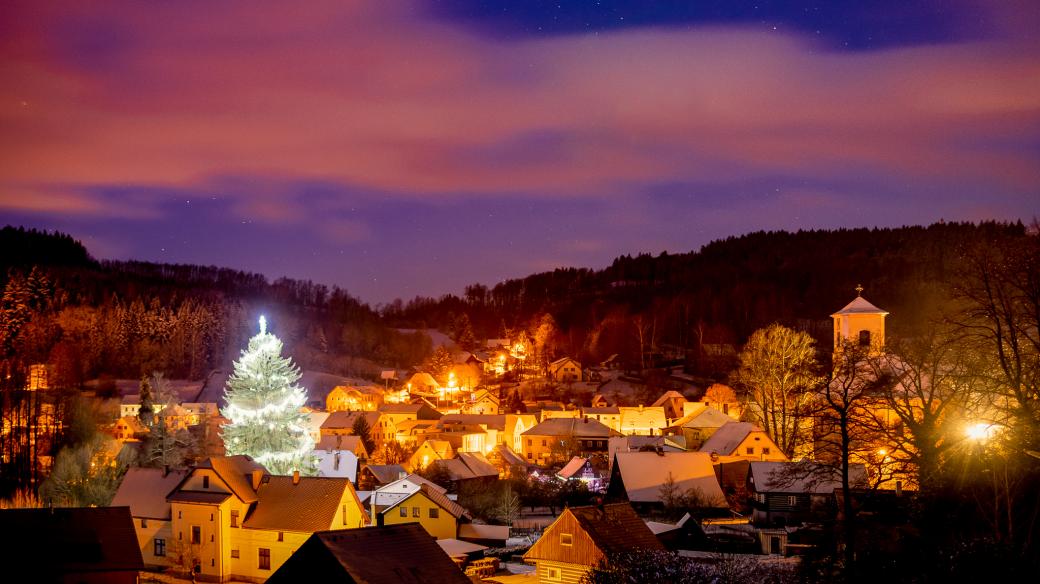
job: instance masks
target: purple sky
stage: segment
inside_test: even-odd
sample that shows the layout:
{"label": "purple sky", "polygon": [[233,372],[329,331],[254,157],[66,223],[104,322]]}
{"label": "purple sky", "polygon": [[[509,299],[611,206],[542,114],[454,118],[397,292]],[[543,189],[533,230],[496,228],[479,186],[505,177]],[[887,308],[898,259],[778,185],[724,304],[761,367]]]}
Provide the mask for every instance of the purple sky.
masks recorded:
{"label": "purple sky", "polygon": [[1040,5],[1035,0],[998,2],[676,2],[418,1],[184,2],[4,2],[0,9],[0,222],[68,231],[99,257],[213,264],[338,284],[372,303],[459,290],[470,282],[488,283],[564,265],[602,267],[618,254],[691,250],[712,239],[755,230],[929,223],[937,220],[1030,219],[1040,209]]}

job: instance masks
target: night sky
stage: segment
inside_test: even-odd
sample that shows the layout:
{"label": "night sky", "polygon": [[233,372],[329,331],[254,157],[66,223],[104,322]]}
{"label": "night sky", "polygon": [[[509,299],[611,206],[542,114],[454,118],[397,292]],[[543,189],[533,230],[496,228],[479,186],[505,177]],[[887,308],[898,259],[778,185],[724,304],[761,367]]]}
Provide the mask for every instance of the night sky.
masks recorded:
{"label": "night sky", "polygon": [[764,229],[920,224],[945,220],[1024,219],[1040,214],[1040,1],[822,0],[818,2],[497,0],[493,1],[332,0],[285,3],[200,0],[104,2],[7,1],[0,4],[0,223],[59,229],[81,239],[96,257],[218,265],[337,284],[371,302],[460,291],[466,283],[494,282],[560,266],[602,267],[618,254],[693,250],[712,239]]}

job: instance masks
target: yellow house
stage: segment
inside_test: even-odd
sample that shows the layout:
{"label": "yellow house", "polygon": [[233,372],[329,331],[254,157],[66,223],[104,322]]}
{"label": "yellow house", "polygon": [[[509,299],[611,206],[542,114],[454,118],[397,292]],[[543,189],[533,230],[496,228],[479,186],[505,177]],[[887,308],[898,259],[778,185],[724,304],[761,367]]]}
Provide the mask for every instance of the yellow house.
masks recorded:
{"label": "yellow house", "polygon": [[409,470],[413,471],[425,468],[435,460],[449,459],[454,457],[454,450],[449,442],[444,440],[425,440],[417,449],[408,460],[407,467]]}
{"label": "yellow house", "polygon": [[596,420],[611,429],[620,432],[621,428],[621,414],[618,407],[597,406],[593,407],[582,407],[581,412],[582,416]]}
{"label": "yellow house", "polygon": [[262,583],[315,531],[363,527],[368,521],[350,481],[344,478],[273,476],[247,456],[211,457],[193,469],[167,496],[171,509],[170,542],[166,547],[167,556],[179,572],[195,571],[201,579],[216,581],[241,580]]}
{"label": "yellow house", "polygon": [[564,357],[549,364],[548,369],[550,378],[559,382],[576,382],[582,380],[582,365],[576,360],[568,357]]}
{"label": "yellow house", "polygon": [[112,507],[129,507],[145,567],[156,568],[168,567],[168,547],[171,543],[171,506],[166,497],[187,475],[187,471],[173,471],[166,473],[162,469],[133,467],[125,474],[111,503]]}
{"label": "yellow house", "polygon": [[326,408],[328,412],[345,411],[376,411],[383,403],[383,389],[376,386],[335,386],[326,397]]}
{"label": "yellow house", "polygon": [[449,499],[443,491],[425,483],[420,485],[418,490],[383,510],[377,514],[377,525],[389,525],[405,523],[420,523],[427,532],[436,539],[457,539],[459,524],[470,520],[470,514],[457,503]]}
{"label": "yellow house", "polygon": [[498,397],[486,390],[480,390],[472,395],[471,399],[462,406],[462,413],[479,415],[484,414],[490,414],[495,415],[499,413],[500,405],[500,401]]}
{"label": "yellow house", "polygon": [[553,418],[543,421],[522,434],[521,452],[528,463],[532,464],[547,465],[556,462],[566,462],[576,455],[585,455],[591,453],[606,453],[608,449],[608,439],[621,434],[594,420],[586,418]]}
{"label": "yellow house", "polygon": [[501,442],[509,447],[515,453],[522,452],[522,439],[521,434],[537,425],[538,420],[534,414],[505,414],[505,423],[501,437]]}
{"label": "yellow house", "polygon": [[138,442],[148,435],[149,430],[140,420],[137,416],[125,416],[117,420],[113,429],[113,437],[122,442]]}
{"label": "yellow house", "polygon": [[661,435],[669,424],[664,407],[658,406],[646,407],[642,405],[636,407],[619,407],[621,428],[620,432],[627,435]]}
{"label": "yellow house", "polygon": [[716,454],[725,457],[733,457],[753,461],[788,461],[788,458],[769,437],[763,429],[749,422],[730,422],[723,425],[710,436],[700,448],[700,452]]}

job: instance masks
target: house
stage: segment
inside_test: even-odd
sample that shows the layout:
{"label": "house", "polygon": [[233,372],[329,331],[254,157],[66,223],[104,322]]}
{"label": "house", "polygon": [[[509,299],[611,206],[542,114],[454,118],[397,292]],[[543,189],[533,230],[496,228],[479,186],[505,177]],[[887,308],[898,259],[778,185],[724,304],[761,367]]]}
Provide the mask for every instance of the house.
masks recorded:
{"label": "house", "polygon": [[683,416],[683,406],[687,401],[685,397],[680,393],[671,389],[662,395],[652,404],[652,407],[663,407],[667,420],[675,420]]}
{"label": "house", "polygon": [[788,457],[783,453],[769,437],[762,428],[748,422],[729,422],[714,432],[700,448],[700,452],[710,453],[723,457],[734,457],[762,461],[787,461]]}
{"label": "house", "polygon": [[344,477],[356,484],[359,461],[367,460],[369,455],[360,437],[349,435],[323,436],[316,444],[312,453],[318,460],[318,476],[329,477]]}
{"label": "house", "polygon": [[425,403],[420,402],[418,403],[386,404],[379,408],[379,412],[382,414],[383,418],[396,428],[399,423],[407,421],[435,421],[441,418],[442,414]]}
{"label": "house", "polygon": [[316,532],[267,580],[267,584],[296,584],[300,582],[333,582],[347,584],[471,584],[469,580],[420,525],[414,523],[345,530]]}
{"label": "house", "polygon": [[[129,394],[121,396],[120,411],[120,417],[138,417],[140,410],[140,394]],[[153,404],[153,413],[159,413],[166,405],[162,403]]]}
{"label": "house", "polygon": [[384,485],[391,483],[408,475],[409,474],[403,466],[397,464],[385,465],[375,465],[369,464],[362,467],[358,481],[358,489],[364,491],[373,491]]}
{"label": "house", "polygon": [[593,419],[616,431],[621,432],[621,414],[619,408],[615,406],[591,406],[581,408],[581,415],[588,418]]}
{"label": "house", "polygon": [[390,525],[406,523],[419,523],[434,539],[455,539],[458,535],[459,524],[471,520],[469,513],[457,503],[449,499],[443,489],[430,483],[424,482],[414,491],[376,513],[376,525]]}
{"label": "house", "polygon": [[454,457],[455,451],[449,442],[444,440],[425,440],[410,457],[407,463],[407,467],[413,471],[425,468],[435,460],[449,459]]}
{"label": "house", "polygon": [[175,471],[165,472],[161,469],[132,467],[127,470],[111,503],[111,507],[128,507],[144,564],[150,567],[169,567],[167,546],[172,543],[171,506],[165,497],[188,475],[187,471]]}
{"label": "house", "polygon": [[395,504],[419,490],[422,485],[426,484],[441,492],[447,491],[443,488],[417,474],[413,473],[400,478],[371,491],[363,502],[369,510],[370,518],[375,516],[390,506]]}
{"label": "house", "polygon": [[688,403],[687,406],[693,405],[697,407],[686,408],[687,414],[678,420],[666,430],[670,433],[684,436],[688,449],[698,449],[716,431],[723,426],[734,421],[731,417],[716,408],[698,403]]}
{"label": "house", "polygon": [[510,478],[516,476],[523,478],[527,476],[527,464],[525,460],[508,446],[504,444],[499,444],[486,454],[487,460],[499,470],[500,477],[505,478]]}
{"label": "house", "polygon": [[12,581],[51,583],[122,584],[137,584],[138,572],[144,568],[141,551],[136,540],[130,510],[126,507],[103,507],[99,508],[64,508],[10,509],[0,510],[0,548],[7,559],[5,572]]}
{"label": "house", "polygon": [[348,411],[376,411],[384,402],[383,389],[376,386],[351,386],[341,385],[333,388],[326,396],[326,408],[327,412]]}
{"label": "house", "polygon": [[538,421],[536,416],[532,414],[516,414],[505,414],[505,425],[502,434],[501,443],[508,445],[514,453],[518,453],[522,452],[522,433],[537,425]]}
{"label": "house", "polygon": [[113,437],[122,442],[135,442],[143,440],[149,434],[149,429],[141,421],[137,416],[125,416],[118,419],[112,429]]}
{"label": "house", "polygon": [[202,579],[221,581],[236,580],[263,581],[316,531],[362,527],[368,521],[352,484],[345,478],[321,477],[273,476],[247,456],[211,457],[197,466],[168,494],[166,500],[171,504],[171,537],[166,552],[181,573],[193,571]]}
{"label": "house", "polygon": [[441,385],[432,375],[426,372],[420,372],[415,374],[408,380],[407,385],[410,394],[418,394],[432,396],[437,395]]}
{"label": "house", "polygon": [[668,425],[668,419],[663,406],[654,406],[646,407],[642,405],[636,407],[619,407],[621,425],[620,432],[627,435],[661,435]]}
{"label": "house", "polygon": [[524,561],[535,564],[538,583],[580,582],[588,571],[603,560],[625,552],[640,550],[664,551],[664,547],[628,503],[567,508],[545,531],[524,556]]}
{"label": "house", "polygon": [[480,390],[472,395],[470,400],[464,404],[461,409],[463,414],[499,414],[500,410],[500,400],[497,396],[486,390]]}
{"label": "house", "polygon": [[590,459],[579,457],[574,457],[556,473],[559,478],[565,481],[573,479],[581,481],[587,485],[590,491],[599,491],[603,485],[603,478],[600,474],[593,466]]}
{"label": "house", "polygon": [[368,411],[338,411],[330,414],[321,427],[321,436],[353,435],[353,428],[358,418],[364,418],[369,428],[369,435],[377,450],[382,448],[386,443],[395,439],[396,435],[396,429],[393,424],[392,419],[386,418],[380,412]]}
{"label": "house", "polygon": [[582,418],[582,413],[580,409],[569,409],[565,407],[558,408],[550,407],[544,407],[540,411],[540,417],[541,421],[553,418]]}
{"label": "house", "polygon": [[548,369],[549,378],[555,381],[564,383],[581,381],[582,377],[582,365],[576,360],[568,357],[564,357],[549,364]]}
{"label": "house", "polygon": [[621,452],[658,451],[667,452],[685,452],[684,443],[681,436],[619,436],[610,438],[608,444],[608,460],[612,462],[616,453]]}
{"label": "house", "polygon": [[522,434],[522,453],[527,461],[532,464],[547,465],[568,460],[575,455],[583,455],[591,453],[607,453],[608,438],[621,434],[596,421],[585,418],[550,418],[536,425]]}
{"label": "house", "polygon": [[217,404],[212,402],[184,402],[179,405],[188,413],[188,424],[192,426],[201,424],[208,418],[218,417],[220,414]]}
{"label": "house", "polygon": [[[817,518],[832,518],[836,512],[834,497],[835,491],[842,488],[841,478],[834,468],[818,463],[805,461],[801,462],[751,462],[747,477],[747,490],[752,510],[752,522],[757,525],[790,524]],[[850,488],[866,487],[867,479],[866,466],[855,465],[850,468]]]}
{"label": "house", "polygon": [[458,452],[455,458],[432,461],[431,466],[439,467],[445,471],[453,484],[457,487],[464,483],[492,483],[499,478],[499,470],[482,454],[478,453]]}
{"label": "house", "polygon": [[305,426],[309,435],[317,444],[321,439],[321,427],[331,415],[329,412],[311,411],[306,412],[307,418],[305,422]]}
{"label": "house", "polygon": [[622,500],[644,508],[658,507],[664,504],[662,488],[671,482],[677,494],[689,494],[696,498],[702,508],[727,508],[727,503],[715,474],[710,455],[705,453],[619,452],[615,454],[607,495],[609,500]]}
{"label": "house", "polygon": [[483,425],[475,423],[464,423],[460,421],[447,423],[441,422],[434,427],[426,431],[424,435],[428,440],[439,440],[448,442],[455,450],[465,452],[484,452],[495,445],[498,431],[486,429]]}

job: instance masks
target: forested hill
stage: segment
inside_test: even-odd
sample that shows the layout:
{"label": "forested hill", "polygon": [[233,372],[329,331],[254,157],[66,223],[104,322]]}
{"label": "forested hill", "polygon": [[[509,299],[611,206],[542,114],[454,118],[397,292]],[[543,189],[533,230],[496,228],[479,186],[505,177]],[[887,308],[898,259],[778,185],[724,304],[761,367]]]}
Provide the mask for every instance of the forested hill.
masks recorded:
{"label": "forested hill", "polygon": [[82,245],[66,234],[5,226],[0,234],[0,370],[23,371],[25,363],[44,362],[55,363],[65,385],[76,385],[102,375],[133,378],[159,370],[170,377],[200,379],[214,369],[226,367],[256,330],[256,317],[264,312],[300,367],[344,375],[378,376],[378,365],[407,367],[422,361],[430,351],[429,343],[386,328],[375,311],[342,289],[284,277],[270,283],[264,275],[217,267],[94,260]]}
{"label": "forested hill", "polygon": [[418,298],[406,304],[396,302],[384,308],[384,317],[402,324],[422,322],[448,330],[460,314],[466,314],[478,334],[496,335],[504,328],[534,328],[546,312],[554,317],[564,351],[594,359],[631,350],[632,318],[640,317],[656,326],[656,342],[684,349],[699,343],[740,343],[755,329],[776,321],[810,329],[823,339],[829,335],[829,315],[854,298],[856,285],[863,284],[868,300],[892,312],[891,326],[897,329],[913,322],[923,307],[951,277],[962,248],[975,242],[1024,237],[1024,225],[988,222],[979,224],[950,223],[894,228],[819,230],[791,232],[757,232],[715,241],[692,253],[622,256],[603,270],[561,269],[503,282],[490,288],[478,284],[467,287],[463,297]]}

